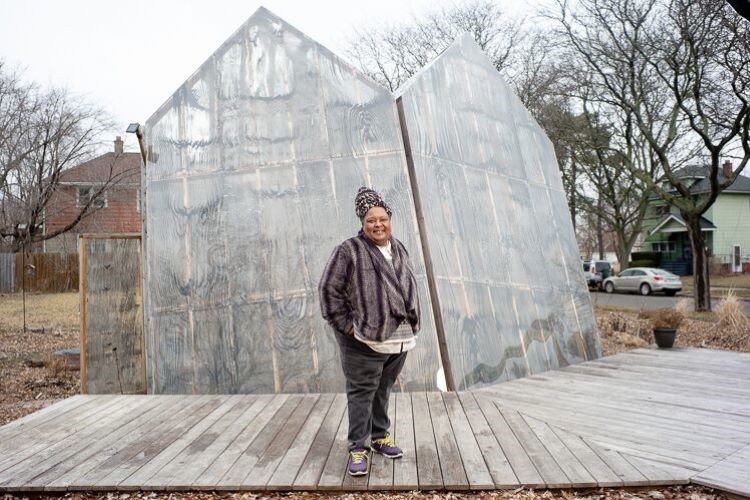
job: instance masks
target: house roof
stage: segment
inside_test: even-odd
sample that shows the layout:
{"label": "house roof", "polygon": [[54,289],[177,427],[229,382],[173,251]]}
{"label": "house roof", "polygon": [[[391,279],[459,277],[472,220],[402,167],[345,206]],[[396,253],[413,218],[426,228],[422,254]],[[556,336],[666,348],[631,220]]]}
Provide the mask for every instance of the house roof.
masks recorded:
{"label": "house roof", "polygon": [[[686,225],[684,218],[678,214],[670,214],[665,215],[648,234],[652,235],[659,232],[669,232],[673,233],[680,232],[687,232]],[[706,232],[715,231],[717,228],[712,222],[704,217],[700,217],[700,221],[701,231]]]}
{"label": "house roof", "polygon": [[[739,174],[736,178],[734,182],[722,191],[722,193],[750,193],[750,178]],[[691,186],[690,189],[691,193],[696,194],[710,191],[710,184],[708,178],[704,177]],[[718,177],[720,183],[726,180],[726,178],[720,170]]]}
{"label": "house roof", "polygon": [[680,178],[703,178],[707,176],[709,167],[705,165],[689,165],[675,171],[673,174]]}
{"label": "house roof", "polygon": [[[690,165],[675,171],[675,175],[679,178],[686,179],[696,179],[689,187],[691,194],[696,194],[705,193],[710,191],[710,183],[708,177],[710,167],[706,165]],[[723,190],[722,193],[750,193],[750,177],[739,175],[732,184]],[[722,168],[718,168],[718,183],[726,181]],[[657,198],[657,195],[653,195],[649,198]]]}
{"label": "house roof", "polygon": [[114,152],[108,152],[88,161],[66,170],[61,173],[60,184],[71,184],[97,182],[105,182],[112,177],[118,178],[118,184],[140,184],[141,153],[131,152],[126,152],[116,156]]}

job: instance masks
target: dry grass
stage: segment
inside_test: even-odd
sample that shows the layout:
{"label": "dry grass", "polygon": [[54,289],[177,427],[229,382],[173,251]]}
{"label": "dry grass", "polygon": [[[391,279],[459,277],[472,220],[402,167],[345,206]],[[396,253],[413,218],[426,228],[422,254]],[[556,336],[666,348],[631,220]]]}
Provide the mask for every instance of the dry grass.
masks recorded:
{"label": "dry grass", "polygon": [[675,310],[685,318],[689,317],[691,312],[693,313],[691,304],[692,304],[691,300],[686,298],[681,298],[683,299],[678,300],[674,307]]}
{"label": "dry grass", "polygon": [[[727,288],[730,289],[734,288],[736,296],[745,297],[750,297],[750,273],[745,274],[721,275],[711,275],[709,279],[711,287]],[[682,276],[681,280],[683,284],[683,292],[692,293],[692,289],[694,281],[693,276]],[[712,295],[723,295],[727,292],[724,290],[713,290]]]}
{"label": "dry grass", "polygon": [[660,328],[677,329],[682,323],[686,316],[675,308],[658,308],[660,309],[646,310],[639,311],[639,318],[649,320],[652,329]]}
{"label": "dry grass", "polygon": [[716,309],[716,312],[718,316],[718,322],[721,327],[741,328],[747,325],[748,319],[744,312],[743,303],[731,292],[722,300],[721,300]]}
{"label": "dry grass", "polygon": [[49,377],[54,378],[60,378],[64,376],[67,369],[67,364],[64,358],[57,356],[52,355],[54,354],[48,354],[44,362],[44,366],[46,369]]}
{"label": "dry grass", "polygon": [[[80,326],[79,305],[79,296],[77,292],[49,294],[26,293],[26,318],[27,328],[35,331],[46,330],[78,331]],[[0,334],[7,332],[17,332],[23,330],[23,317],[22,294],[17,293],[13,294],[0,294]]]}

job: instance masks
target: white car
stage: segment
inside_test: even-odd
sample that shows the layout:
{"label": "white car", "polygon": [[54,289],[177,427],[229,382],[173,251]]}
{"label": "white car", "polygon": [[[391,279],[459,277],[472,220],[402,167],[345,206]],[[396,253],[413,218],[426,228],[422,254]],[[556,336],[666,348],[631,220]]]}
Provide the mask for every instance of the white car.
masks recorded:
{"label": "white car", "polygon": [[638,267],[640,268],[631,268],[621,272],[614,276],[605,279],[602,286],[607,293],[612,293],[616,291],[631,292],[637,292],[644,296],[656,292],[662,292],[669,296],[673,296],[678,292],[682,290],[682,283],[680,277],[665,270],[656,268]]}

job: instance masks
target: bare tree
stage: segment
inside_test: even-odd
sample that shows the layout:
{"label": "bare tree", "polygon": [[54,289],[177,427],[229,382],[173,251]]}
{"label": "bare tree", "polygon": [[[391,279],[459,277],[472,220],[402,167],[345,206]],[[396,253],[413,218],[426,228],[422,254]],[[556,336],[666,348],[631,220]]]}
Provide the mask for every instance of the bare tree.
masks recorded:
{"label": "bare tree", "polygon": [[[750,27],[720,0],[619,0],[614,2],[602,0],[579,0],[574,10],[566,0],[559,0],[559,10],[555,15],[568,46],[578,57],[582,75],[588,76],[583,84],[603,110],[626,116],[633,132],[645,140],[662,177],[670,184],[665,188],[658,176],[649,176],[642,170],[632,169],[633,173],[647,189],[678,208],[685,221],[693,256],[695,307],[699,311],[710,310],[709,273],[704,237],[699,221],[721,191],[733,183],[750,159],[750,107],[748,103],[750,79]],[[705,162],[710,188],[708,193],[696,194],[680,175],[680,167],[697,159]],[[718,174],[722,157],[739,159],[738,169],[720,183]]]}
{"label": "bare tree", "polygon": [[372,28],[358,31],[347,53],[366,74],[393,91],[448,47],[458,35],[469,31],[496,68],[515,90],[516,94],[545,130],[553,143],[563,176],[563,180],[574,226],[577,218],[577,193],[573,186],[578,182],[575,163],[571,163],[570,146],[566,135],[571,129],[572,114],[568,97],[559,88],[561,81],[561,69],[556,63],[552,42],[545,31],[531,26],[523,20],[505,15],[495,2],[488,0],[475,0],[468,3],[434,12],[418,19],[412,19],[409,23],[385,28]]}
{"label": "bare tree", "polygon": [[357,64],[362,71],[393,91],[443,51],[463,32],[471,33],[477,43],[487,55],[498,70],[507,70],[518,56],[518,48],[523,37],[522,22],[503,15],[496,2],[489,0],[474,0],[468,3],[437,11],[419,19],[415,18],[409,24],[380,28],[374,28],[358,31],[351,42],[347,53]]}
{"label": "bare tree", "polygon": [[37,85],[24,83],[18,73],[9,71],[0,62],[0,241],[9,245],[12,251],[17,251],[23,245],[30,247],[37,242],[52,238],[72,229],[95,211],[104,192],[129,173],[114,170],[114,159],[104,180],[99,184],[85,204],[78,208],[68,224],[51,232],[44,232],[45,214],[54,193],[59,187],[64,171],[91,158],[100,144],[100,136],[112,126],[108,115],[101,109],[63,89],[40,89]]}

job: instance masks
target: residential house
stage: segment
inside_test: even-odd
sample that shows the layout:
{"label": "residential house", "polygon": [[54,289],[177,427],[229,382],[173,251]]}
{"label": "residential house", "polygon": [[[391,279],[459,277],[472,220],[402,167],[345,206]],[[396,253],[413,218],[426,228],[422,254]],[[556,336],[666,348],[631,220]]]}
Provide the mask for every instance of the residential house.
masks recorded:
{"label": "residential house", "polygon": [[[701,218],[701,230],[705,233],[706,249],[714,264],[721,267],[723,272],[739,272],[750,271],[750,178],[740,175],[732,184],[719,194],[715,202]],[[687,235],[686,225],[677,208],[669,205],[655,195],[650,198],[644,228],[644,237],[642,250],[661,253],[661,267],[681,275],[692,275],[692,252]],[[685,180],[692,194],[707,193],[710,189],[708,177],[708,166],[690,166],[678,171],[678,176]],[[733,167],[731,161],[726,161],[719,173],[719,182],[723,182],[732,172]]]}
{"label": "residential house", "polygon": [[95,210],[83,218],[76,227],[60,236],[44,241],[44,252],[58,252],[73,253],[78,251],[78,236],[82,233],[139,233],[141,229],[140,198],[140,179],[141,159],[139,153],[123,152],[123,140],[118,136],[114,142],[114,150],[62,172],[59,188],[55,191],[45,211],[45,233],[48,234],[66,226],[79,215],[91,196],[95,195],[103,185],[111,179],[115,179],[111,187],[107,187],[102,196],[94,201]]}

